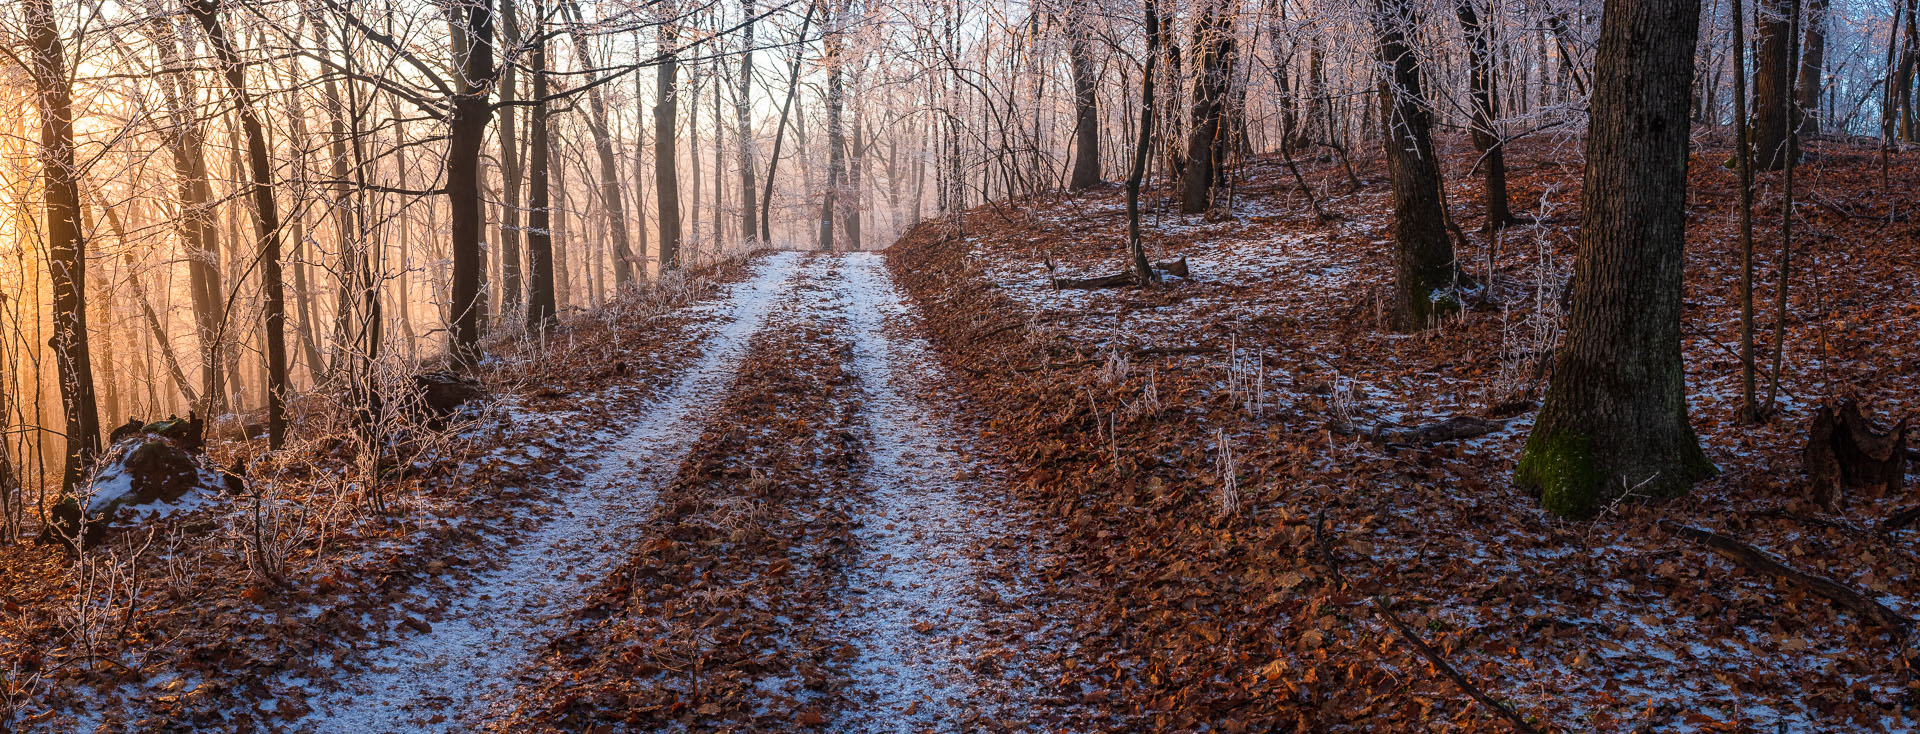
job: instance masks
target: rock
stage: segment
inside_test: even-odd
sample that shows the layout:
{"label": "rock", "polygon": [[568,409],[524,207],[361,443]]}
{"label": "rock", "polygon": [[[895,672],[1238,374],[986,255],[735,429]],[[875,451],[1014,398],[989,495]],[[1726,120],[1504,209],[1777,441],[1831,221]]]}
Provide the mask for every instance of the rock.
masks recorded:
{"label": "rock", "polygon": [[423,411],[429,424],[437,428],[443,426],[445,421],[457,413],[461,407],[467,403],[484,397],[485,389],[478,381],[445,371],[434,371],[416,374],[412,380],[418,404]]}
{"label": "rock", "polygon": [[[79,493],[85,498],[86,540],[91,544],[116,531],[214,505],[224,485],[221,471],[201,452],[203,427],[198,419],[171,419],[129,428],[136,420],[113,432],[118,438],[104,454],[89,484]],[[41,539],[62,542],[75,537],[81,524],[81,498],[69,496],[53,507],[51,526]]]}

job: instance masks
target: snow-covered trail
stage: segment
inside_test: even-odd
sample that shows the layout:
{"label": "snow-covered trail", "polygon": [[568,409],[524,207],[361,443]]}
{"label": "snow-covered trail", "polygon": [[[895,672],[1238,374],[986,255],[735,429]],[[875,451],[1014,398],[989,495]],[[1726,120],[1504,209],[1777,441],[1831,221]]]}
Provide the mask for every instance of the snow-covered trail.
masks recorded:
{"label": "snow-covered trail", "polygon": [[706,340],[701,357],[623,433],[607,436],[599,466],[573,486],[560,487],[550,498],[553,512],[508,551],[502,567],[482,573],[431,623],[431,630],[369,654],[355,670],[334,680],[340,688],[309,697],[310,713],[287,730],[347,734],[472,731],[514,690],[518,670],[533,659],[592,584],[628,555],[633,533],[650,515],[658,487],[671,479],[701,431],[704,416],[727,393],[750,339],[797,276],[802,260],[798,253],[782,252],[763,260],[751,278],[734,286],[717,308],[725,317],[717,332]]}
{"label": "snow-covered trail", "polygon": [[829,729],[840,732],[964,731],[1014,693],[1000,676],[982,677],[970,666],[987,652],[982,643],[984,611],[978,597],[985,582],[976,554],[987,531],[999,525],[998,508],[976,500],[965,491],[984,469],[961,453],[969,447],[930,400],[931,373],[938,365],[925,342],[889,332],[888,320],[910,311],[877,253],[845,254],[837,288],[847,307],[855,373],[866,394],[861,414],[869,435],[869,467],[863,479],[869,503],[856,536],[860,554],[848,574],[847,591],[834,623],[858,651],[851,665],[853,707],[840,713]]}

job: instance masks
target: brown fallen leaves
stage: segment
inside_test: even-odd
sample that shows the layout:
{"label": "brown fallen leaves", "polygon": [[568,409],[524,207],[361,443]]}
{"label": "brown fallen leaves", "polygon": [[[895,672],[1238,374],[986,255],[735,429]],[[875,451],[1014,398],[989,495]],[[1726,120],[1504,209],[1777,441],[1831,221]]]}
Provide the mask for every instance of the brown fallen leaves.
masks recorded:
{"label": "brown fallen leaves", "polygon": [[[1919,698],[1912,657],[1869,624],[1803,593],[1742,570],[1655,527],[1663,517],[1737,536],[1802,568],[1880,595],[1909,613],[1920,600],[1920,560],[1904,540],[1860,532],[1913,498],[1853,496],[1834,514],[1800,500],[1799,434],[1812,396],[1844,390],[1900,416],[1920,389],[1920,262],[1910,244],[1920,239],[1897,194],[1920,187],[1920,156],[1897,154],[1892,199],[1867,174],[1871,150],[1816,142],[1801,177],[1803,208],[1787,330],[1784,416],[1760,427],[1735,424],[1737,368],[1722,346],[1738,342],[1730,174],[1714,165],[1724,150],[1696,155],[1687,272],[1687,353],[1694,425],[1723,474],[1682,500],[1649,507],[1623,505],[1586,524],[1548,518],[1509,479],[1530,415],[1487,437],[1414,449],[1358,442],[1324,430],[1347,409],[1412,426],[1452,414],[1509,415],[1506,390],[1492,390],[1502,347],[1533,310],[1531,275],[1546,257],[1571,263],[1581,170],[1576,147],[1530,142],[1511,149],[1513,199],[1540,219],[1492,241],[1473,235],[1458,254],[1479,275],[1491,270],[1505,305],[1408,338],[1378,330],[1381,286],[1390,274],[1385,180],[1377,160],[1357,162],[1366,179],[1352,192],[1335,162],[1303,169],[1339,222],[1319,224],[1276,162],[1257,159],[1239,172],[1237,221],[1209,224],[1168,218],[1148,222],[1151,257],[1190,256],[1194,278],[1153,290],[1058,294],[1043,291],[1047,260],[1074,274],[1118,264],[1126,222],[1111,191],[974,212],[963,240],[941,221],[920,226],[889,257],[998,447],[1020,465],[1011,489],[1059,528],[1047,577],[1067,599],[1079,653],[1059,686],[1101,702],[1076,728],[1118,731],[1507,731],[1507,725],[1439,675],[1366,607],[1369,595],[1391,594],[1401,615],[1462,674],[1545,730],[1875,730],[1911,726]],[[1272,394],[1265,408],[1250,407],[1225,359],[1180,350],[1230,346],[1261,356]],[[1472,232],[1478,208],[1471,153],[1459,139],[1446,146],[1454,218]],[[1236,450],[1241,509],[1222,519],[1216,435]],[[1347,587],[1333,581],[1313,547],[1321,518],[1347,560]],[[1761,303],[1770,299],[1777,244],[1760,248]],[[1760,221],[1778,221],[1777,184],[1763,179]]]}

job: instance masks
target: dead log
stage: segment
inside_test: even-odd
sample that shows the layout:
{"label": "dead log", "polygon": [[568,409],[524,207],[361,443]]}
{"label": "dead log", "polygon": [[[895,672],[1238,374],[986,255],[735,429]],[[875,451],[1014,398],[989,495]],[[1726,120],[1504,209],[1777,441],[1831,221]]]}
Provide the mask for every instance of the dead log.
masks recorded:
{"label": "dead log", "polygon": [[1904,486],[1907,457],[1905,419],[1890,429],[1883,429],[1866,416],[1855,399],[1847,398],[1836,404],[1823,404],[1816,411],[1808,426],[1806,443],[1803,449],[1803,466],[1807,475],[1809,495],[1817,502],[1830,507],[1837,503],[1842,490],[1870,487],[1889,493],[1898,491]]}
{"label": "dead log", "polygon": [[[1062,278],[1054,275],[1055,266],[1050,259],[1046,262],[1049,272],[1050,283],[1055,290],[1068,289],[1088,290],[1119,287],[1131,287],[1139,285],[1138,278],[1130,271],[1109,275],[1086,278]],[[1188,278],[1190,273],[1186,256],[1173,261],[1154,263],[1153,268],[1158,271],[1182,278]]]}
{"label": "dead log", "polygon": [[1673,534],[1699,542],[1742,568],[1773,577],[1828,600],[1837,606],[1865,618],[1902,639],[1911,631],[1913,621],[1866,595],[1834,580],[1795,569],[1774,554],[1718,533],[1661,519],[1659,526]]}
{"label": "dead log", "polygon": [[1501,430],[1506,426],[1506,421],[1485,419],[1467,416],[1453,416],[1440,421],[1411,426],[1383,424],[1369,428],[1362,428],[1351,423],[1337,420],[1328,425],[1333,432],[1349,435],[1359,435],[1377,443],[1388,444],[1423,445],[1481,437]]}

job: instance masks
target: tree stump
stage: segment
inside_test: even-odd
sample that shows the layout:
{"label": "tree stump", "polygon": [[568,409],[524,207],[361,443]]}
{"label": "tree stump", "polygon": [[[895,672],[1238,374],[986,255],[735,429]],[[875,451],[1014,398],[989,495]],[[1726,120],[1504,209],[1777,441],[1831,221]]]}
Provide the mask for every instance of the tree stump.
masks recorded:
{"label": "tree stump", "polygon": [[1809,495],[1824,506],[1834,507],[1844,489],[1872,488],[1881,493],[1897,492],[1904,486],[1906,467],[1906,423],[1904,418],[1891,429],[1883,429],[1866,416],[1855,399],[1848,399],[1821,405],[1810,422],[1803,454],[1804,467],[1807,474]]}

